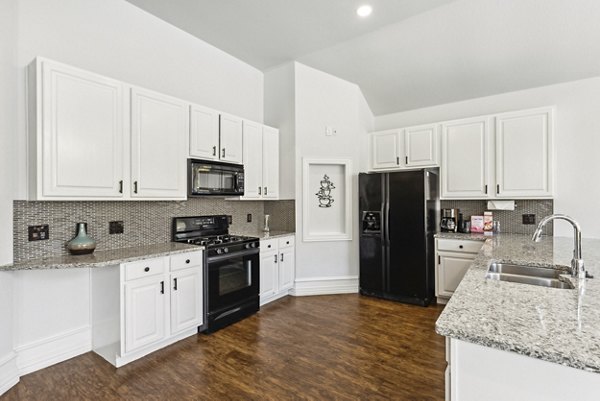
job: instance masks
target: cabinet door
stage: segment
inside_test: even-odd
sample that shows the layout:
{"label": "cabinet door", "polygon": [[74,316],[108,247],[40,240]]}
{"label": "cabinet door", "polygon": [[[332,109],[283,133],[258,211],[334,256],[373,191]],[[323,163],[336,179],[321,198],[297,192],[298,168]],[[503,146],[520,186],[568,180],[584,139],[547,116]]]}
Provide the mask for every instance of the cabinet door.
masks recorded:
{"label": "cabinet door", "polygon": [[286,291],[294,287],[295,271],[294,249],[295,248],[291,247],[280,249],[279,270],[279,291]]}
{"label": "cabinet door", "polygon": [[219,139],[219,112],[202,106],[192,105],[190,108],[190,156],[193,157],[207,160],[218,159]]}
{"label": "cabinet door", "polygon": [[175,273],[171,273],[171,334],[176,334],[184,330],[202,325],[203,318],[202,285],[202,268],[191,268]]}
{"label": "cabinet door", "polygon": [[377,169],[396,168],[400,167],[400,137],[401,133],[398,131],[388,131],[384,132],[371,133],[371,161],[373,169]]}
{"label": "cabinet door", "polygon": [[501,114],[496,117],[496,196],[501,197],[547,197],[552,196],[552,170],[552,148],[553,114],[551,108],[540,109]]}
{"label": "cabinet door", "polygon": [[159,276],[135,280],[125,283],[125,352],[128,353],[163,339],[166,333],[166,314],[168,302],[168,286],[164,281],[164,276]]}
{"label": "cabinet door", "polygon": [[438,252],[438,258],[437,281],[437,287],[436,296],[449,297],[453,294],[463,278],[465,274],[472,264],[475,257],[475,255],[455,253]]}
{"label": "cabinet door", "polygon": [[243,149],[244,171],[244,199],[258,199],[262,198],[263,188],[262,178],[263,174],[263,144],[262,125],[247,121],[243,121]]}
{"label": "cabinet door", "polygon": [[237,117],[225,114],[221,114],[220,119],[220,160],[233,163],[242,164],[243,160],[243,126],[242,119]]}
{"label": "cabinet door", "polygon": [[188,122],[188,105],[182,101],[160,94],[135,88],[132,91],[132,184],[132,197],[147,198],[185,199],[187,194],[186,177]]}
{"label": "cabinet door", "polygon": [[488,195],[489,121],[487,117],[463,120],[442,124],[442,166],[441,170],[442,182],[441,194],[442,198],[486,198]]}
{"label": "cabinet door", "polygon": [[276,294],[278,290],[278,253],[276,252],[265,252],[260,254],[260,293],[261,304],[270,297]]}
{"label": "cabinet door", "polygon": [[404,129],[405,153],[406,151],[405,164],[407,167],[426,166],[433,166],[437,165],[437,147],[438,125],[428,125],[424,126],[412,127]]}
{"label": "cabinet door", "polygon": [[124,125],[123,118],[123,86],[120,82],[90,73],[49,61],[42,61],[41,94],[41,131],[37,137],[38,144],[42,147],[42,160],[38,160],[38,177],[43,183],[38,188],[37,197],[122,198],[123,172]]}
{"label": "cabinet door", "polygon": [[263,192],[263,199],[279,199],[279,131],[276,129],[268,127],[263,127],[262,157],[262,170]]}

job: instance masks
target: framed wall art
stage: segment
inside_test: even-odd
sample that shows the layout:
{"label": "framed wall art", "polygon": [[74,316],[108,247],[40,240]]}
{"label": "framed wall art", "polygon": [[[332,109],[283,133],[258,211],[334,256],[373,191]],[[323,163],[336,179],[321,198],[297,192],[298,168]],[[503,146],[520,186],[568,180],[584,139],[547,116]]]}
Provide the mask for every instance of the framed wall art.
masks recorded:
{"label": "framed wall art", "polygon": [[303,241],[339,241],[352,240],[352,227],[351,160],[347,159],[321,159],[303,158]]}

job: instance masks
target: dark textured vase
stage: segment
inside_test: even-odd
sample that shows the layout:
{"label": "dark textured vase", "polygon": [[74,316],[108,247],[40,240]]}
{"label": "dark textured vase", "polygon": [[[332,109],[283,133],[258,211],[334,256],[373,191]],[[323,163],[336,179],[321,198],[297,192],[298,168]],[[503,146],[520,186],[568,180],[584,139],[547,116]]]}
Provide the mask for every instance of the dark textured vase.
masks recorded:
{"label": "dark textured vase", "polygon": [[74,255],[80,255],[89,254],[93,253],[96,247],[96,242],[91,238],[87,234],[87,223],[77,223],[77,235],[72,240],[68,242],[67,247],[70,253]]}

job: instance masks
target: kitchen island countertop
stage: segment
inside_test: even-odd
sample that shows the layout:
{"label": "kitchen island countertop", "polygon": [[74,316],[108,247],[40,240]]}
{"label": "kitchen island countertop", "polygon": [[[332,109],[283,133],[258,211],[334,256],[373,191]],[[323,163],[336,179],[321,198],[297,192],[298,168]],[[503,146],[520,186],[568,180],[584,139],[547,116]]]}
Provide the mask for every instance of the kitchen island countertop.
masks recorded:
{"label": "kitchen island countertop", "polygon": [[[435,330],[441,335],[489,347],[512,352],[567,366],[600,374],[600,240],[583,240],[583,255],[587,271],[596,278],[580,281],[566,275],[561,278],[575,283],[576,289],[559,289],[486,279],[486,271],[492,261],[509,262],[540,266],[569,266],[573,253],[573,238],[548,237],[535,244],[528,235],[500,234],[486,239],[481,250],[437,321]],[[472,235],[462,234],[464,239],[474,239]],[[444,233],[437,238],[449,238]]]}

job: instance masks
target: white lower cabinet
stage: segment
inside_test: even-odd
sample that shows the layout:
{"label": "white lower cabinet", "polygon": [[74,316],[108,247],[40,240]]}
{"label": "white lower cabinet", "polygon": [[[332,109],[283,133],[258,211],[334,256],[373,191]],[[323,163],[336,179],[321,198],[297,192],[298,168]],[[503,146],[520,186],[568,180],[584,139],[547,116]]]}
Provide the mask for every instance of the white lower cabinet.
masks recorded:
{"label": "white lower cabinet", "polygon": [[295,236],[284,237],[265,240],[261,240],[260,249],[260,304],[263,305],[285,296],[289,294],[289,290],[293,288],[295,277]]}
{"label": "white lower cabinet", "polygon": [[277,250],[264,252],[261,249],[260,258],[260,288],[259,292],[262,305],[264,300],[269,299],[275,296],[278,284],[277,281],[278,277]]}
{"label": "white lower cabinet", "polygon": [[92,342],[93,350],[115,366],[119,367],[184,338],[196,334],[203,323],[203,280],[202,251],[193,252],[138,261],[105,268],[92,269]]}
{"label": "white lower cabinet", "polygon": [[446,401],[507,401],[562,401],[566,400],[595,401],[599,399],[600,375],[590,372],[516,353],[488,347],[456,339],[451,337],[447,343],[449,359],[448,366],[450,372],[445,379],[450,381],[446,386]]}
{"label": "white lower cabinet", "polygon": [[170,334],[176,334],[190,328],[196,328],[202,324],[203,305],[202,298],[202,268],[190,268],[176,273],[171,273],[171,317]]}
{"label": "white lower cabinet", "polygon": [[168,306],[168,302],[164,288],[165,283],[163,276],[153,276],[155,277],[142,278],[125,283],[124,287],[125,291],[125,310],[124,314],[125,320],[125,353],[130,352],[163,339],[165,335],[166,318],[166,310]]}
{"label": "white lower cabinet", "polygon": [[436,253],[437,259],[435,288],[438,302],[444,303],[451,297],[472,264],[480,249],[483,245],[481,241],[468,240],[436,239]]}

